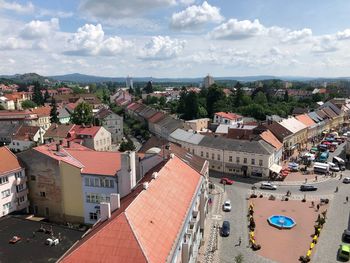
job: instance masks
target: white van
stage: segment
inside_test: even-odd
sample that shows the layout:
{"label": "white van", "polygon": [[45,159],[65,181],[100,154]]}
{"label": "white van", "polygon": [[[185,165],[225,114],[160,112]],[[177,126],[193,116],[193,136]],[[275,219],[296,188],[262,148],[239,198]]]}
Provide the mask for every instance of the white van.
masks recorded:
{"label": "white van", "polygon": [[340,169],[335,163],[329,162],[328,163],[328,164],[330,168],[331,171],[338,172],[340,171]]}

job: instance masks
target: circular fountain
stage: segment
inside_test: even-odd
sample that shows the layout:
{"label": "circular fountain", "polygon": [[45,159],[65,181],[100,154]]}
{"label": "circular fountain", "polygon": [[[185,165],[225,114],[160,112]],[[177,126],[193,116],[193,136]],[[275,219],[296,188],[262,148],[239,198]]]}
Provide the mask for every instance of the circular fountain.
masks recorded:
{"label": "circular fountain", "polygon": [[293,228],[296,224],[296,223],[293,218],[287,216],[281,215],[274,215],[268,218],[268,220],[269,224],[280,229],[289,229]]}

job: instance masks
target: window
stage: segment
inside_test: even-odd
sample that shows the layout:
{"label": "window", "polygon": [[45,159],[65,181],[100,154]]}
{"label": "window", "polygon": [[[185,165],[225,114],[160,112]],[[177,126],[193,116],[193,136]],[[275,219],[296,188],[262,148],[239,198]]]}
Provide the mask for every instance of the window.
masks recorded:
{"label": "window", "polygon": [[246,164],[247,164],[247,158],[244,158],[243,163]]}
{"label": "window", "polygon": [[17,192],[19,192],[25,189],[24,184],[19,184],[21,185],[17,185],[16,188]]}
{"label": "window", "polygon": [[94,213],[90,212],[89,215],[90,220],[97,220],[98,216],[97,213]]}
{"label": "window", "polygon": [[33,175],[30,177],[31,181],[36,181],[36,176]]}
{"label": "window", "polygon": [[21,203],[25,201],[25,197],[24,196],[20,196],[22,197],[19,197],[19,203]]}
{"label": "window", "polygon": [[40,192],[40,196],[42,197],[46,197],[46,193],[44,192]]}
{"label": "window", "polygon": [[263,161],[261,160],[259,160],[259,166],[262,166],[263,165]]}
{"label": "window", "polygon": [[16,172],[15,175],[16,180],[18,178],[22,178],[23,176],[22,177],[22,172]]}
{"label": "window", "polygon": [[229,162],[232,162],[232,156],[229,156]]}
{"label": "window", "polygon": [[94,181],[94,186],[96,187],[100,187],[100,182],[99,178],[95,178]]}
{"label": "window", "polygon": [[203,157],[203,151],[201,151],[201,157]]}
{"label": "window", "polygon": [[217,160],[221,161],[220,160],[220,154],[217,155]]}
{"label": "window", "polygon": [[8,189],[3,191],[2,192],[2,198],[6,198],[6,197],[10,196],[10,189]]}
{"label": "window", "polygon": [[251,159],[251,164],[254,165],[255,165],[255,159]]}
{"label": "window", "polygon": [[7,203],[3,205],[3,210],[11,209],[12,205],[11,207],[11,202]]}
{"label": "window", "polygon": [[89,178],[85,178],[85,186],[90,186],[90,182]]}
{"label": "window", "polygon": [[236,163],[238,163],[239,165],[240,161],[240,157],[236,157]]}
{"label": "window", "polygon": [[214,161],[215,157],[214,153],[212,153],[212,154],[212,158]]}
{"label": "window", "polygon": [[206,158],[209,158],[209,154],[210,153],[206,152]]}
{"label": "window", "polygon": [[3,184],[8,183],[8,177],[6,176],[2,177],[0,177],[0,184]]}

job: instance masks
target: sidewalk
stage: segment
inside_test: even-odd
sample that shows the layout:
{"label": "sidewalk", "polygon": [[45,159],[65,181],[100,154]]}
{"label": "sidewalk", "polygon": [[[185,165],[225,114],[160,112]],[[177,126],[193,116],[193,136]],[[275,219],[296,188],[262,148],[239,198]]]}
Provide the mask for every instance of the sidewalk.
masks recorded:
{"label": "sidewalk", "polygon": [[[339,174],[334,177],[321,175],[318,176],[318,180],[317,181],[313,180],[308,180],[307,183],[314,184],[318,184],[326,182],[333,179],[334,180],[339,180],[340,176],[340,174]],[[292,186],[305,184],[305,180],[301,181],[262,181],[265,182],[270,182],[278,186]],[[343,177],[345,177],[344,174]]]}

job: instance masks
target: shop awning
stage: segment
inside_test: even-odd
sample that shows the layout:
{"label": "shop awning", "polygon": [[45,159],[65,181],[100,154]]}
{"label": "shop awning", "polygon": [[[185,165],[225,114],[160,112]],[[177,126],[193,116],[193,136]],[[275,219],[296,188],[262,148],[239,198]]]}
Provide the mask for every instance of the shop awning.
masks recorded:
{"label": "shop awning", "polygon": [[282,166],[275,164],[274,164],[270,167],[270,171],[274,172],[275,173],[279,173],[281,171],[282,167]]}

